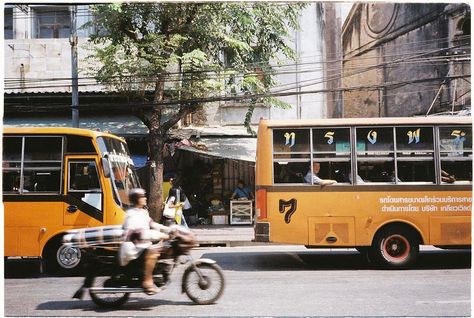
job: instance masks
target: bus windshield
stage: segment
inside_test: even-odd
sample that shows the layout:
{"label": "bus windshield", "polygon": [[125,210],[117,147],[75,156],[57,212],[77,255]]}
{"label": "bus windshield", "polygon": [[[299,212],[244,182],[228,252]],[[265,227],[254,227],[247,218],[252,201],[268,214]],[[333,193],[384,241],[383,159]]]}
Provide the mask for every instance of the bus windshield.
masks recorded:
{"label": "bus windshield", "polygon": [[128,148],[126,143],[113,138],[102,137],[98,137],[97,140],[101,154],[101,156],[107,158],[110,164],[112,188],[114,189],[114,198],[124,207],[128,207],[130,204],[128,197],[129,190],[140,187],[140,184],[137,176],[134,171],[134,167],[133,162],[129,154]]}

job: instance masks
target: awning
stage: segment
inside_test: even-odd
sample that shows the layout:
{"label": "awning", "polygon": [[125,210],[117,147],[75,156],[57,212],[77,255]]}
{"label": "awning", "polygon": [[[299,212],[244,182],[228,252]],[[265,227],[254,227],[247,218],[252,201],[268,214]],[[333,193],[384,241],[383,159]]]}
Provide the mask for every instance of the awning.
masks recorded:
{"label": "awning", "polygon": [[[79,121],[79,128],[89,129],[93,130],[97,129],[104,132],[110,132],[114,134],[122,136],[137,135],[148,135],[148,129],[141,120],[134,116],[130,115],[110,115],[108,116],[80,116]],[[3,123],[4,127],[71,127],[71,117],[30,117],[24,118],[18,117],[16,118],[3,118]]]}
{"label": "awning", "polygon": [[255,162],[257,138],[253,137],[225,138],[218,137],[216,138],[199,138],[199,144],[204,144],[203,150],[192,146],[182,145],[178,147],[178,149],[214,157]]}

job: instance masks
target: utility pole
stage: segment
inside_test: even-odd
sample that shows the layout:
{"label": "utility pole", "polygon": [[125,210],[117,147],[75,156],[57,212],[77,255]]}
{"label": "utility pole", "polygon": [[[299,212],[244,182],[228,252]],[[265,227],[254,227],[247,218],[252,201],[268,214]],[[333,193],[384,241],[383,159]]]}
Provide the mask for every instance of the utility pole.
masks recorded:
{"label": "utility pole", "polygon": [[72,89],[72,102],[71,106],[72,112],[72,127],[79,128],[79,112],[78,105],[79,107],[78,92],[78,72],[77,51],[77,47],[78,41],[76,24],[77,6],[72,4],[70,7],[71,30],[70,37],[71,53]]}

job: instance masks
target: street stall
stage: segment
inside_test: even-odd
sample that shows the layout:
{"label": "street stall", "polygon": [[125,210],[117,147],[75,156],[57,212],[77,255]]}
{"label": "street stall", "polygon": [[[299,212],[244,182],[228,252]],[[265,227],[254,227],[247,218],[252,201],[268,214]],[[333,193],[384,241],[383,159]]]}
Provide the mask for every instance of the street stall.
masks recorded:
{"label": "street stall", "polygon": [[200,138],[194,137],[172,144],[173,159],[177,172],[182,176],[182,186],[193,206],[198,212],[198,219],[208,224],[223,225],[252,224],[253,218],[253,201],[248,201],[245,206],[231,203],[231,196],[240,178],[250,189],[254,189],[256,138],[248,135],[225,135],[221,134],[206,135],[200,134]]}

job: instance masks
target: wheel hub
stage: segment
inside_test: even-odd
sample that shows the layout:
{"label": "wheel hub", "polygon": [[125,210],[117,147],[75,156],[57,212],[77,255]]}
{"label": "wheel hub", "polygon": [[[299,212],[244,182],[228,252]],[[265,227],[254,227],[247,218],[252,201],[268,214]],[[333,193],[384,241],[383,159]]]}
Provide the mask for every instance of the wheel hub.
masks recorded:
{"label": "wheel hub", "polygon": [[203,277],[203,278],[199,280],[199,287],[203,290],[205,290],[209,288],[210,284],[209,285],[209,280],[205,277]]}
{"label": "wheel hub", "polygon": [[406,238],[402,236],[394,234],[388,237],[384,241],[382,245],[382,251],[386,259],[390,261],[398,262],[403,261],[408,257],[410,250],[410,245]]}
{"label": "wheel hub", "polygon": [[69,269],[73,268],[78,265],[81,259],[81,253],[79,249],[71,247],[66,246],[62,246],[58,249],[57,254],[57,260],[59,265],[64,268]]}

